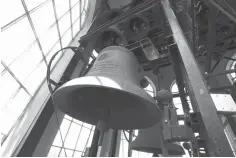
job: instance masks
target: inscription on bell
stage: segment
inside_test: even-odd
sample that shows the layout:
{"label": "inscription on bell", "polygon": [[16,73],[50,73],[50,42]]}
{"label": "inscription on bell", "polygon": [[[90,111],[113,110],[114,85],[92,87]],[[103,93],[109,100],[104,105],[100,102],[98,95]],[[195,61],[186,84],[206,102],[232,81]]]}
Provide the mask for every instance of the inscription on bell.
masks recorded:
{"label": "inscription on bell", "polygon": [[94,64],[94,65],[90,71],[91,72],[98,72],[96,71],[103,72],[109,72],[120,71],[120,64],[117,63],[113,61],[100,61],[102,62],[98,62]]}

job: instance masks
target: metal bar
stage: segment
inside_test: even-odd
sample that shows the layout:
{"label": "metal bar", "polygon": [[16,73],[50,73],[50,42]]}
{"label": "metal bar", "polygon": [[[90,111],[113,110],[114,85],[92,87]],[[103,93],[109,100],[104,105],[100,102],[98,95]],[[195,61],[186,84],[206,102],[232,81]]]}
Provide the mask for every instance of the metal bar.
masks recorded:
{"label": "metal bar", "polygon": [[235,69],[229,69],[231,70],[227,70],[223,72],[219,73],[206,74],[205,76],[208,77],[212,77],[222,75],[233,73],[235,73]]}
{"label": "metal bar", "polygon": [[211,5],[209,6],[208,23],[208,31],[207,36],[208,40],[207,51],[207,58],[205,64],[205,72],[209,73],[211,69],[211,64],[212,56],[214,49],[214,48],[216,44],[216,21],[217,11],[215,7]]}
{"label": "metal bar", "polygon": [[31,27],[33,31],[35,37],[40,50],[42,56],[44,61],[46,64],[47,66],[48,64],[42,48],[41,44],[39,40],[39,38],[36,32],[36,30],[33,24],[33,22],[31,18],[25,2],[24,0],[21,0],[23,7],[25,11]]}
{"label": "metal bar", "polygon": [[84,40],[89,40],[87,39],[92,38],[93,35],[97,35],[96,34],[101,32],[102,31],[103,31],[110,26],[115,24],[119,22],[122,22],[126,20],[131,16],[135,14],[141,13],[155,6],[156,6],[157,3],[161,1],[159,0],[151,0],[146,2],[145,2],[132,9],[131,9],[125,13],[121,15],[118,17],[117,17],[98,27],[93,30],[92,30],[82,37],[80,38],[80,42]]}
{"label": "metal bar", "polygon": [[32,97],[32,96],[25,86],[24,86],[22,82],[21,84],[21,82],[14,74],[7,66],[2,60],[1,63],[3,66],[12,77],[17,81],[20,86],[21,87],[22,87],[29,96]]}
{"label": "metal bar", "polygon": [[56,10],[55,0],[52,0],[53,7],[55,19],[56,20],[55,24],[56,23],[58,35],[61,48],[62,48],[62,46],[61,35],[59,26],[57,13]]}
{"label": "metal bar", "polygon": [[81,26],[81,14],[82,16],[81,7],[81,1],[83,0],[80,0],[80,16],[79,14],[80,20],[80,31],[82,27]]}
{"label": "metal bar", "polygon": [[71,8],[72,10],[71,5],[71,0],[69,0],[69,8],[70,16],[70,20],[71,26],[70,24],[71,30],[71,36],[73,40],[73,34],[72,23],[73,25],[72,20],[72,13]]}
{"label": "metal bar", "polygon": [[113,129],[112,134],[111,145],[109,153],[109,157],[115,157],[116,155],[114,154],[116,154],[117,140],[118,134],[118,130],[117,129]]}
{"label": "metal bar", "polygon": [[[25,13],[19,17],[8,23],[2,27],[1,26],[1,30],[2,32],[14,24],[15,24],[21,20],[22,19],[26,17],[28,15]],[[48,3],[49,2],[52,0],[47,0],[43,2],[29,11],[29,15],[30,14],[37,10]]]}
{"label": "metal bar", "polygon": [[99,129],[96,127],[95,128],[94,133],[91,145],[89,152],[88,158],[89,157],[96,157],[97,156],[98,148],[98,143],[100,135]]}
{"label": "metal bar", "polygon": [[172,58],[173,67],[175,74],[177,86],[178,86],[179,94],[182,104],[184,113],[187,114],[189,114],[189,109],[190,111],[189,105],[186,98],[184,87],[185,87],[184,84],[183,74],[181,69],[180,64],[181,63],[180,60],[178,53],[178,49],[176,45],[176,44],[169,46],[169,50],[171,54]]}
{"label": "metal bar", "polygon": [[129,142],[128,153],[128,157],[132,157],[132,149],[130,147],[131,142],[132,144],[133,134],[133,130],[129,130]]}
{"label": "metal bar", "polygon": [[213,4],[211,5],[213,5],[218,9],[231,20],[236,24],[236,15],[231,12],[231,14],[229,11],[230,9],[225,10],[224,8],[215,2],[215,0],[205,0],[208,4],[209,2]]}
{"label": "metal bar", "polygon": [[203,135],[206,139],[205,140],[207,148],[211,156],[233,156],[232,149],[231,151],[230,145],[224,132],[224,128],[217,114],[217,110],[211,97],[203,76],[192,52],[177,20],[175,16],[168,0],[162,0],[162,3],[166,17],[168,21],[173,34],[174,39],[178,47],[186,73],[186,77],[189,90],[190,96],[191,101],[195,104],[192,105],[196,107],[200,113],[200,121],[203,126],[205,131]]}
{"label": "metal bar", "polygon": [[193,53],[194,53],[198,52],[196,50],[196,37],[195,26],[196,28],[195,24],[196,20],[195,15],[195,0],[191,0],[191,4],[192,12],[191,10],[192,18],[192,41]]}

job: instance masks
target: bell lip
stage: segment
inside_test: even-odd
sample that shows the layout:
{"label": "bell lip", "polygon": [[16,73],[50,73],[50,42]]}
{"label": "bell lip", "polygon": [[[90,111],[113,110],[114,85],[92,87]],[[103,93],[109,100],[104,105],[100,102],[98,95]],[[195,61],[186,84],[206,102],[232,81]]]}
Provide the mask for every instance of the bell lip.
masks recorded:
{"label": "bell lip", "polygon": [[[173,149],[169,149],[167,148],[169,156],[170,155],[180,156],[185,154],[185,152],[182,146],[180,145],[169,143],[166,145],[170,148],[174,148]],[[150,147],[132,147],[132,144],[130,148],[133,150],[140,151],[140,152],[155,153],[162,154],[162,148]]]}
{"label": "bell lip", "polygon": [[[53,95],[54,102],[56,106],[58,106],[61,111],[77,119],[90,124],[96,125],[99,120],[95,120],[97,121],[91,119],[90,121],[86,120],[81,120],[83,119],[79,117],[81,116],[74,116],[77,114],[73,114],[69,113],[63,108],[65,103],[63,103],[63,99],[64,101],[66,97],[64,94],[68,93],[68,89],[70,91],[75,91],[76,89],[83,88],[96,88],[109,90],[115,90],[115,91],[125,93],[136,99],[147,102],[147,104],[142,106],[144,107],[146,106],[147,111],[142,111],[146,113],[143,116],[139,116],[142,118],[146,116],[150,118],[145,120],[150,120],[143,123],[137,124],[137,120],[133,120],[134,125],[126,125],[125,123],[122,125],[113,124],[112,122],[107,125],[111,128],[116,129],[140,129],[147,128],[156,124],[161,121],[162,116],[163,118],[162,112],[159,108],[159,107],[149,100],[141,97],[136,94],[113,87],[107,87],[103,85],[94,85],[90,83],[79,85],[78,83],[75,87],[75,85],[70,84],[70,81],[69,81],[55,91]],[[81,78],[77,78],[72,80],[71,81],[80,79]],[[139,112],[134,111],[133,114],[134,114]],[[146,94],[145,90],[143,92]],[[89,76],[84,76],[87,77],[91,77]],[[101,76],[99,77],[103,77],[105,76]],[[135,85],[131,85],[129,86],[133,86]],[[151,113],[147,113],[148,111]],[[72,88],[72,90],[69,89]],[[68,87],[66,86],[69,85]],[[59,97],[59,102],[58,100]]]}

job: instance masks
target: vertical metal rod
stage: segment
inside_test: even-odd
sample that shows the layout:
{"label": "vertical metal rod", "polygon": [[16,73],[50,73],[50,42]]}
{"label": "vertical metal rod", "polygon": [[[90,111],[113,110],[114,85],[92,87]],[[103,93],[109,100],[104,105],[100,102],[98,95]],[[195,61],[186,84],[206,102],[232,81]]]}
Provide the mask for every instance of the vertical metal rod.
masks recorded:
{"label": "vertical metal rod", "polygon": [[174,13],[170,5],[169,0],[162,0],[161,4],[162,3],[166,17],[168,21],[173,34],[174,39],[178,47],[179,51],[186,73],[186,77],[189,90],[190,98],[197,110],[200,114],[200,121],[204,128],[204,132],[201,134],[204,136],[207,148],[211,156],[233,156],[232,149],[231,151],[230,145],[224,132],[224,128],[218,115],[217,110],[211,97],[205,81],[198,64],[192,52],[186,39]]}
{"label": "vertical metal rod", "polygon": [[90,148],[88,157],[96,157],[97,156],[98,148],[98,143],[100,135],[100,132],[98,128],[96,126],[95,128],[92,141],[91,146]]}
{"label": "vertical metal rod", "polygon": [[196,35],[195,26],[196,28],[195,23],[196,19],[195,18],[195,9],[194,4],[195,6],[195,0],[191,0],[191,4],[192,12],[191,10],[192,16],[192,38],[193,42],[192,45],[193,49],[193,53],[196,53]]}
{"label": "vertical metal rod", "polygon": [[133,130],[129,130],[129,144],[128,153],[128,157],[132,157],[132,148],[131,150],[130,146],[132,142],[133,136]]}
{"label": "vertical metal rod", "polygon": [[112,134],[111,145],[109,153],[109,157],[115,157],[116,155],[114,154],[116,154],[117,140],[118,134],[118,130],[117,129],[113,129]]}

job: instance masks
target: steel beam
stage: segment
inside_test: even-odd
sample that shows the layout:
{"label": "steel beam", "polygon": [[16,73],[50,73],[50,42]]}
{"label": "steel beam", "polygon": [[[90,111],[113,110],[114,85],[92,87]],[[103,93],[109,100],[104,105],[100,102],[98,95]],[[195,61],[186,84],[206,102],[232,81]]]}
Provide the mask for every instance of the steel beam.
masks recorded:
{"label": "steel beam", "polygon": [[233,156],[233,154],[230,145],[224,132],[224,128],[221,121],[218,116],[217,111],[208,89],[205,82],[199,66],[197,62],[183,33],[175,15],[174,14],[172,9],[168,0],[162,0],[162,3],[166,17],[168,21],[172,31],[174,39],[178,47],[180,55],[182,59],[183,64],[186,74],[187,83],[189,90],[190,98],[193,103],[193,107],[194,105],[198,111],[195,112],[200,112],[200,122],[204,128],[204,132],[202,133],[205,138],[206,146],[210,156]]}
{"label": "steel beam", "polygon": [[209,73],[211,69],[211,64],[212,56],[214,49],[214,48],[216,44],[216,23],[217,9],[213,6],[211,4],[209,5],[208,22],[208,32],[207,36],[208,40],[207,50],[207,54],[206,59],[207,57],[205,64],[205,72]]}
{"label": "steel beam", "polygon": [[172,58],[173,69],[174,69],[176,79],[177,87],[178,85],[179,94],[182,104],[184,113],[187,114],[188,114],[190,109],[189,110],[189,105],[186,98],[184,87],[185,87],[184,84],[183,74],[180,66],[180,62],[179,55],[177,51],[178,49],[176,45],[176,44],[169,46],[169,50],[171,54]]}

